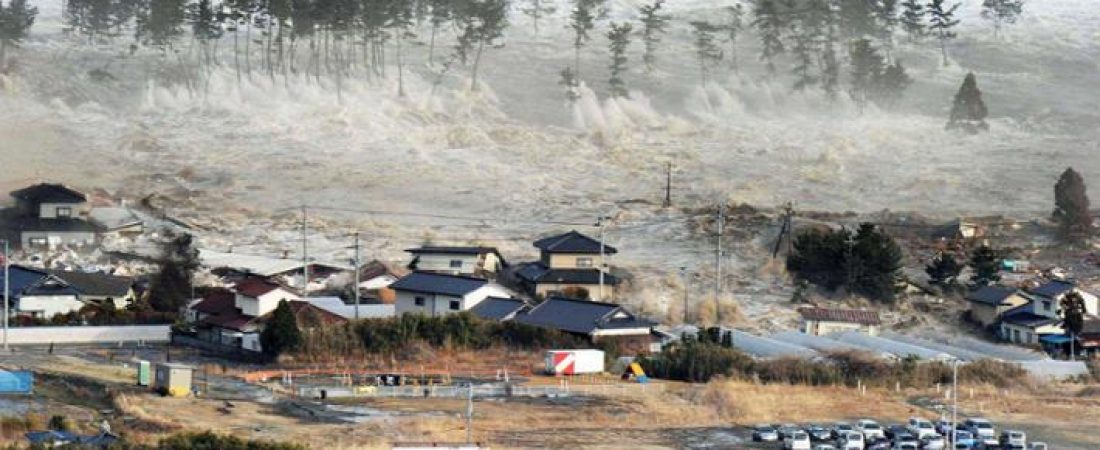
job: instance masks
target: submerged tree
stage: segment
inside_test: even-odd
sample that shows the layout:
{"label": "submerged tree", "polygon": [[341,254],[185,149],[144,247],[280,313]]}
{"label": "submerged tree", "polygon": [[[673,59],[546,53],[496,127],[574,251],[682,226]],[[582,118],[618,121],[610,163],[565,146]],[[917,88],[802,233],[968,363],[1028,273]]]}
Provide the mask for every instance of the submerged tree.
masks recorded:
{"label": "submerged tree", "polygon": [[[556,6],[548,0],[528,0],[528,6],[521,8],[521,12],[532,19],[533,33],[537,38],[540,29],[539,24],[543,18],[556,12]],[[433,1],[451,3],[446,0],[433,0]]]}
{"label": "submerged tree", "polygon": [[1081,175],[1072,168],[1067,168],[1062,174],[1054,187],[1055,207],[1052,217],[1058,224],[1062,238],[1068,240],[1075,240],[1091,235],[1093,219],[1089,209],[1090,203],[1087,195],[1086,186]]}
{"label": "submerged tree", "polygon": [[575,0],[574,7],[570,15],[569,27],[573,30],[574,34],[573,44],[574,50],[574,67],[573,72],[576,77],[580,78],[580,53],[585,44],[591,39],[589,34],[595,27],[595,21],[605,15],[604,4],[605,0]]}
{"label": "submerged tree", "polygon": [[610,26],[609,30],[606,35],[609,41],[610,65],[609,63],[610,75],[609,84],[610,88],[610,92],[613,97],[628,97],[628,92],[625,82],[622,77],[627,68],[626,64],[628,60],[626,53],[630,43],[630,37],[634,27],[629,23],[617,24],[613,22]]}
{"label": "submerged tree", "polygon": [[859,108],[862,111],[871,99],[876,89],[876,83],[885,66],[885,61],[868,38],[861,38],[853,41],[848,52],[851,66],[849,95]]}
{"label": "submerged tree", "polygon": [[36,18],[38,9],[27,4],[26,0],[9,0],[7,6],[0,0],[0,73],[4,73],[6,66],[6,56],[8,47],[17,48],[26,37]]}
{"label": "submerged tree", "polygon": [[559,85],[563,86],[566,99],[571,105],[580,99],[579,85],[579,81],[576,75],[573,71],[572,67],[566,66],[559,72],[560,78]]}
{"label": "submerged tree", "polygon": [[757,29],[761,40],[761,60],[765,62],[768,72],[773,75],[776,71],[775,59],[786,50],[781,39],[786,24],[779,9],[779,4],[774,0],[757,0],[755,5],[753,26]]}
{"label": "submerged tree", "polygon": [[135,39],[143,45],[157,49],[164,53],[169,49],[176,38],[183,34],[183,25],[188,15],[187,0],[150,0],[137,9],[135,27]]}
{"label": "submerged tree", "polygon": [[706,88],[710,68],[722,59],[722,52],[717,46],[714,34],[720,31],[719,27],[708,22],[702,21],[693,21],[689,23],[693,28],[694,44],[699,66],[702,85]]}
{"label": "submerged tree", "polygon": [[974,134],[981,130],[988,130],[988,125],[985,121],[988,111],[983,101],[981,92],[977,86],[976,78],[973,73],[968,73],[955,97],[948,124],[946,129],[962,129]]}
{"label": "submerged tree", "polygon": [[919,0],[904,0],[901,5],[902,11],[899,20],[902,27],[906,33],[910,42],[915,42],[924,36],[925,30],[924,16],[925,14],[924,7]]}
{"label": "submerged tree", "polygon": [[270,357],[276,357],[285,352],[296,349],[302,342],[301,331],[298,326],[297,318],[286,300],[280,300],[260,334],[260,340],[263,352]]}
{"label": "submerged tree", "polygon": [[726,7],[725,10],[727,14],[727,21],[724,27],[730,47],[730,65],[735,71],[738,70],[738,38],[744,26],[743,22],[744,12],[743,6],[739,3],[735,5]]}
{"label": "submerged tree", "polygon": [[643,60],[647,71],[652,71],[656,61],[656,50],[663,34],[665,34],[670,16],[661,13],[664,4],[664,0],[657,0],[650,4],[645,4],[639,7],[638,11],[642,25],[641,33],[644,47],[643,56]]}
{"label": "submerged tree", "polygon": [[467,5],[468,11],[462,15],[465,19],[464,30],[460,40],[477,44],[474,61],[471,71],[471,90],[477,90],[479,67],[483,52],[486,45],[495,45],[496,41],[503,37],[503,32],[507,24],[507,12],[508,4],[507,0],[470,0]]}
{"label": "submerged tree", "polygon": [[994,33],[997,37],[1005,24],[1012,24],[1017,21],[1023,10],[1024,0],[983,0],[981,16],[986,19],[992,21],[994,25]]}
{"label": "submerged tree", "polygon": [[191,297],[194,271],[199,267],[198,256],[198,251],[194,248],[192,236],[188,234],[174,235],[169,233],[168,240],[163,245],[159,259],[159,271],[151,278],[149,292],[149,302],[154,309],[161,312],[177,312]]}
{"label": "submerged tree", "polygon": [[894,42],[893,37],[899,21],[898,12],[898,0],[879,0],[874,6],[874,12],[878,25],[878,37],[882,46],[886,51],[887,60],[892,59],[892,53]]}
{"label": "submerged tree", "polygon": [[982,245],[973,251],[970,257],[969,264],[973,272],[971,279],[972,282],[979,285],[986,285],[996,282],[1000,280],[1000,273],[1003,263],[1003,256],[1001,252],[993,249],[987,245]]}
{"label": "submerged tree", "polygon": [[[441,27],[453,19],[454,8],[452,0],[428,0],[430,22],[431,28],[429,40],[429,56],[428,61],[429,65],[434,65],[434,54],[436,37]],[[542,0],[532,0],[537,4]],[[536,33],[537,31],[537,20],[536,22]]]}
{"label": "submerged tree", "polygon": [[938,285],[943,287],[954,285],[964,266],[950,253],[939,253],[925,268],[925,272],[929,277],[932,284]]}
{"label": "submerged tree", "polygon": [[934,32],[939,42],[941,50],[944,66],[948,65],[948,60],[946,47],[949,40],[954,39],[957,35],[953,30],[960,22],[955,17],[955,13],[961,4],[957,3],[949,7],[945,5],[945,0],[930,0],[930,2],[926,7],[930,20],[930,24],[929,28]]}
{"label": "submerged tree", "polygon": [[871,37],[880,35],[879,26],[876,16],[877,1],[859,0],[836,0],[835,3],[844,37],[849,40]]}
{"label": "submerged tree", "polygon": [[813,230],[805,232],[796,237],[793,243],[793,251],[788,255],[787,267],[798,280],[805,280],[831,290],[842,288],[877,300],[891,301],[897,292],[901,266],[901,250],[895,241],[872,224],[864,222],[854,234],[847,229],[835,230]]}
{"label": "submerged tree", "polygon": [[792,42],[791,51],[795,63],[792,72],[795,77],[794,90],[800,91],[818,82],[819,78],[814,72],[814,67],[818,65],[819,48],[825,43],[826,37],[825,28],[828,24],[829,14],[827,3],[812,0],[804,5],[805,9],[794,17],[790,22],[791,38]]}

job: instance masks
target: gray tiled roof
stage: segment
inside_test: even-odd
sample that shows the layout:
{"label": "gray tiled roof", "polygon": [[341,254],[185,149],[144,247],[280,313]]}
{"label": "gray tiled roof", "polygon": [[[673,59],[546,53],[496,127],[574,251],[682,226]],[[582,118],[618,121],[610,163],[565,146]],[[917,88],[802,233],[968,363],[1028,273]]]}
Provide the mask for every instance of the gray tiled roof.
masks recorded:
{"label": "gray tiled roof", "polygon": [[[516,274],[518,277],[529,282],[547,284],[557,283],[570,284],[599,284],[599,270],[594,268],[580,269],[550,269],[538,262],[526,264]],[[604,273],[604,283],[608,285],[615,285],[619,284],[619,279],[609,273]]]}
{"label": "gray tiled roof", "polygon": [[134,282],[132,278],[114,276],[101,273],[92,273],[72,271],[51,270],[47,270],[47,272],[63,280],[82,294],[85,295],[122,297],[128,294]]}
{"label": "gray tiled roof", "polygon": [[965,298],[969,301],[979,303],[991,306],[1000,306],[1004,300],[1016,293],[1015,289],[999,286],[990,286],[982,286],[982,287],[969,293]]}
{"label": "gray tiled roof", "polygon": [[[534,242],[534,246],[546,252],[555,253],[573,253],[596,254],[600,254],[600,241],[587,236],[574,230],[566,233],[541,239]],[[604,249],[604,254],[613,254],[617,253],[617,249],[605,244]]]}
{"label": "gray tiled roof", "polygon": [[[564,298],[560,297],[552,297],[524,313],[516,316],[516,322],[530,325],[556,329],[564,332],[590,334],[601,329],[648,328],[656,325],[652,321],[638,318],[621,306],[616,304]],[[613,317],[620,315],[624,317]]]}
{"label": "gray tiled roof", "polygon": [[1076,287],[1073,283],[1064,281],[1050,281],[1028,291],[1031,293],[1048,298],[1055,298],[1072,290]]}
{"label": "gray tiled roof", "polygon": [[42,183],[11,192],[11,196],[18,199],[38,203],[82,203],[86,201],[86,197],[84,194],[69,188],[61,184]]}
{"label": "gray tiled roof", "polygon": [[404,277],[390,285],[391,289],[404,291],[433,294],[440,294],[454,296],[463,296],[487,284],[487,280],[475,278],[422,272],[415,272]]}
{"label": "gray tiled roof", "polygon": [[489,297],[484,300],[469,310],[471,314],[487,320],[507,320],[526,308],[526,303],[520,299],[510,298]]}

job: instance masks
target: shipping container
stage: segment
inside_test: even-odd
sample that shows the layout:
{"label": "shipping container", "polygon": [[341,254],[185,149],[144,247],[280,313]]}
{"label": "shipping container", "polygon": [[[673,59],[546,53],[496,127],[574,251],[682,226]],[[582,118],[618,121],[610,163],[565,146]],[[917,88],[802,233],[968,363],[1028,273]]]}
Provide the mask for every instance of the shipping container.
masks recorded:
{"label": "shipping container", "polygon": [[547,352],[546,357],[546,370],[547,374],[562,375],[591,374],[604,372],[605,356],[603,350],[583,349],[581,350],[552,350]]}
{"label": "shipping container", "polygon": [[177,397],[183,397],[189,395],[192,389],[192,380],[193,368],[182,364],[164,363],[158,363],[155,367],[155,383],[154,390],[162,394]]}

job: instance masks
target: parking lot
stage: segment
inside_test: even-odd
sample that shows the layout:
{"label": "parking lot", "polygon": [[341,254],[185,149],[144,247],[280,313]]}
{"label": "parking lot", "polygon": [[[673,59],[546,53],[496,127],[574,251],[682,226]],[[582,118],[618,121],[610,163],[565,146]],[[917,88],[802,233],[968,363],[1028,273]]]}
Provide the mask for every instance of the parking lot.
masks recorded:
{"label": "parking lot", "polygon": [[[823,450],[939,450],[951,448],[948,438],[952,433],[952,423],[946,420],[933,421],[921,418],[911,418],[907,423],[882,423],[869,419],[861,419],[848,422],[803,424],[790,423],[778,424],[760,424],[746,430],[751,445],[745,447],[763,449]],[[1040,441],[1027,440],[1027,433],[1019,430],[998,429],[993,423],[981,418],[959,418],[956,449],[963,450],[977,449],[1046,450],[1047,446]]]}

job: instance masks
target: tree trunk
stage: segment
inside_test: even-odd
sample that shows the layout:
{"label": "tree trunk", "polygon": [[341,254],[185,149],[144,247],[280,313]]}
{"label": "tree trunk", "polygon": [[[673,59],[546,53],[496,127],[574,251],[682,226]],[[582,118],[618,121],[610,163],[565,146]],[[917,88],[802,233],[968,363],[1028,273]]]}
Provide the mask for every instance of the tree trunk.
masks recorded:
{"label": "tree trunk", "polygon": [[479,65],[483,50],[484,45],[484,41],[483,39],[479,41],[478,49],[475,56],[475,60],[472,68],[471,91],[478,91],[478,82],[477,84]]}
{"label": "tree trunk", "polygon": [[0,73],[4,73],[6,70],[6,61],[7,43],[7,39],[0,39]]}
{"label": "tree trunk", "polygon": [[246,33],[245,56],[245,71],[247,76],[251,79],[251,62],[250,54],[251,32],[253,21],[251,16],[248,16]]}
{"label": "tree trunk", "polygon": [[403,69],[402,46],[401,47],[402,39],[402,34],[400,30],[396,33],[396,58],[398,75],[399,89],[399,96],[404,98],[405,92],[403,82]]}
{"label": "tree trunk", "polygon": [[239,47],[238,38],[239,30],[236,26],[233,31],[234,53],[234,63],[238,85],[239,87],[242,81],[240,64],[239,51]]}
{"label": "tree trunk", "polygon": [[429,52],[429,67],[434,67],[434,50],[435,42],[438,26],[434,23],[433,23],[430,35]]}

